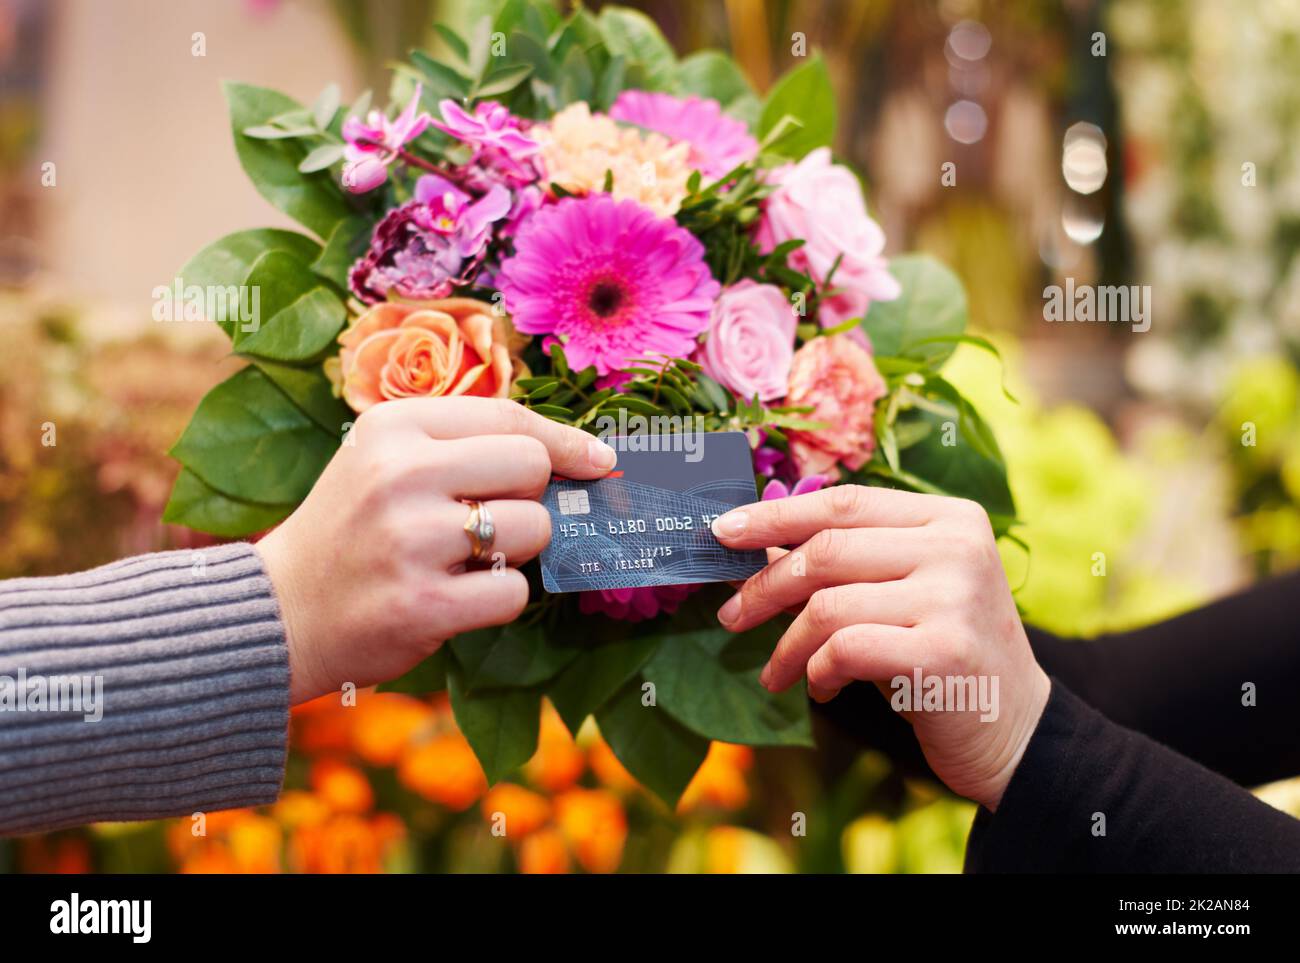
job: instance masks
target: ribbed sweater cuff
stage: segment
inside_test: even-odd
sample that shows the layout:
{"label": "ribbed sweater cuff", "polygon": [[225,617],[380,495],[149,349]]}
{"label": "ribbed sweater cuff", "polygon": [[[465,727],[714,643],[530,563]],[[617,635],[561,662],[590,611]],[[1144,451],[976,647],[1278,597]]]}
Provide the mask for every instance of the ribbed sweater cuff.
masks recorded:
{"label": "ribbed sweater cuff", "polygon": [[[148,819],[269,803],[276,799],[282,783],[287,745],[289,668],[285,637],[275,596],[257,553],[248,543],[135,557],[75,575],[0,581],[0,834],[23,833],[91,822]],[[48,694],[39,709],[34,694],[44,687]]]}

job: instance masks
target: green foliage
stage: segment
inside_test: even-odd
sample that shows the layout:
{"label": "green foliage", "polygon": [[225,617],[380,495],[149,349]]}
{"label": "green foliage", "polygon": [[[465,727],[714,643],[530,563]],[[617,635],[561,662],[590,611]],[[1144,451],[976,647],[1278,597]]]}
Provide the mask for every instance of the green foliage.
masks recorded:
{"label": "green foliage", "polygon": [[[339,187],[325,170],[302,174],[298,167],[309,151],[297,139],[316,132],[315,124],[309,124],[310,114],[292,99],[272,90],[238,83],[226,83],[225,90],[236,149],[240,163],[259,193],[272,204],[322,238],[328,238],[337,224],[349,215],[350,209]],[[292,124],[294,112],[302,111],[303,124]]]}
{"label": "green foliage", "polygon": [[643,677],[655,684],[658,701],[670,715],[698,734],[728,742],[755,745],[813,745],[805,693],[798,687],[774,696],[758,683],[758,675],[788,624],[786,620],[775,620],[737,636],[718,626],[686,632],[671,631],[643,669]]}
{"label": "green foliage", "polygon": [[813,149],[832,144],[836,121],[835,97],[824,59],[818,54],[779,79],[769,92],[763,104],[758,125],[758,136],[764,137],[772,133],[787,116],[799,122],[800,129],[780,142],[775,149],[784,156],[798,160]]}
{"label": "green foliage", "polygon": [[210,486],[187,468],[182,468],[175,483],[174,488],[163,515],[163,520],[224,537],[241,537],[270,528],[291,513],[296,504],[272,505],[238,499],[223,494]]}
{"label": "green foliage", "polygon": [[[170,453],[198,478],[223,495],[248,502],[278,505],[295,504],[304,498],[336,447],[336,440],[298,408],[258,368],[248,366],[211,390],[202,400],[191,421]],[[254,525],[245,531],[255,531],[265,525]]]}
{"label": "green foliage", "polygon": [[940,262],[926,255],[903,255],[890,260],[890,271],[903,288],[896,300],[873,302],[862,324],[878,355],[922,362],[928,369],[937,370],[952,353],[956,343],[951,339],[964,333],[968,318],[967,300],[962,284],[955,274]]}
{"label": "green foliage", "polygon": [[495,783],[524,764],[536,750],[540,724],[541,690],[537,688],[511,688],[471,690],[466,686],[460,666],[453,660],[447,670],[447,686],[456,723],[478,758],[490,783]]}
{"label": "green foliage", "polygon": [[243,325],[235,325],[234,347],[238,353],[276,361],[303,362],[315,359],[331,346],[345,323],[346,311],[343,303],[322,280],[312,273],[307,263],[283,251],[269,251],[256,261],[245,280],[247,288],[259,293],[261,323],[249,332]]}
{"label": "green foliage", "polygon": [[[227,235],[204,248],[181,268],[178,275],[185,287],[196,286],[203,288],[237,288],[243,286],[255,262],[268,253],[279,252],[309,262],[318,257],[321,251],[320,245],[303,235],[284,230],[264,228],[241,231]],[[233,336],[236,319],[228,318],[224,310],[228,303],[218,304],[219,316],[210,319],[220,325],[228,336]]]}
{"label": "green foliage", "polygon": [[708,753],[709,740],[689,730],[663,709],[643,703],[641,679],[628,681],[601,707],[596,717],[601,733],[614,753],[632,775],[671,807],[675,805]]}

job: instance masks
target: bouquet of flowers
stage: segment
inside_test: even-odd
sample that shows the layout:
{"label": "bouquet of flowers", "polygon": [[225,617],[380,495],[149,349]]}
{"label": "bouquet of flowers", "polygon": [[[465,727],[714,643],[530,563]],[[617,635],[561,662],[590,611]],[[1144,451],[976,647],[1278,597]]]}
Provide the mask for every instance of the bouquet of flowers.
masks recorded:
{"label": "bouquet of flowers", "polygon": [[[439,25],[441,58],[417,50],[396,69],[387,110],[372,108],[368,93],[346,108],[332,85],[309,108],[271,90],[229,83],[226,92],[237,155],[259,192],[310,233],[255,228],[218,239],[182,267],[176,290],[199,297],[248,365],[206,395],[171,453],[183,464],[165,518],[207,532],[234,538],[271,528],[300,503],[359,413],[395,398],[465,394],[512,399],[547,417],[595,431],[606,415],[625,426],[674,423],[748,433],[763,499],[849,482],[969,497],[983,504],[1002,535],[1015,514],[997,442],[974,408],[939,372],[958,342],[992,347],[965,332],[967,302],[956,276],[927,256],[883,257],[884,234],[868,214],[859,179],[831,157],[836,108],[825,64],[814,54],[759,97],[726,54],[706,50],[681,59],[644,14],[615,6],[562,13],[544,0],[509,0],[466,39]],[[751,745],[810,745],[810,722],[803,692],[768,693],[756,679],[784,625],[731,635],[712,616],[722,598],[715,585],[535,596],[518,623],[457,637],[395,686],[407,692],[447,688],[457,721],[493,782],[510,773],[534,753],[543,696],[574,732],[591,716],[627,770],[667,801],[680,796],[713,739]]]}

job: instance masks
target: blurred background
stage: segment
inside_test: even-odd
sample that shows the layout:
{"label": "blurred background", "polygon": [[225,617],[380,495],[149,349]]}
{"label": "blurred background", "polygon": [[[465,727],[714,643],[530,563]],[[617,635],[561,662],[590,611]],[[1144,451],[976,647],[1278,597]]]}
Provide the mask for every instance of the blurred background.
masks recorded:
{"label": "blurred background", "polygon": [[[1300,0],[986,0],[641,0],[679,50],[729,48],[761,92],[791,63],[800,41],[825,52],[840,99],[838,154],[861,170],[891,251],[930,250],[959,271],[971,297],[973,329],[999,344],[1018,406],[1003,398],[997,361],[962,349],[949,374],[989,417],[1005,450],[1028,549],[1007,545],[1004,562],[1027,620],[1064,634],[1089,635],[1160,619],[1300,563],[1300,152],[1289,149],[1300,134]],[[230,230],[289,223],[251,189],[234,157],[218,82],[225,77],[277,88],[307,103],[332,79],[349,94],[387,90],[386,64],[416,45],[437,49],[429,28],[436,18],[463,31],[494,5],[474,0],[0,0],[0,578],[74,571],[137,552],[202,544],[203,538],[158,521],[176,468],[165,455],[199,397],[234,368],[214,328],[151,321],[152,293],[197,249]],[[292,760],[282,801],[270,808],[209,815],[207,837],[193,838],[188,821],[110,825],[0,842],[0,871],[376,872],[381,871],[704,871],[957,872],[974,807],[935,784],[904,777],[882,752],[861,752],[822,732],[820,752],[716,746],[675,814],[636,787],[592,728],[573,740],[553,713],[544,718],[539,752],[516,782],[489,790],[443,699],[362,693],[356,709],[323,702],[295,710]],[[1046,323],[1043,289],[1068,277],[1080,284],[1150,284],[1152,326]],[[1259,788],[1265,800],[1300,816],[1300,782]],[[506,811],[512,838],[493,837],[488,812]],[[794,811],[807,814],[807,836],[791,835]]]}

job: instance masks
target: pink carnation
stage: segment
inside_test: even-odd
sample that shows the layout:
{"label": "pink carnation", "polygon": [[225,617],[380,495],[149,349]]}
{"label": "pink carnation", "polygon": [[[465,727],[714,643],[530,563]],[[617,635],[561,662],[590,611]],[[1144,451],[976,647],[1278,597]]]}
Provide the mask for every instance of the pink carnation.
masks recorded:
{"label": "pink carnation", "polygon": [[874,405],[888,392],[869,352],[848,336],[815,337],[795,352],[785,404],[792,406],[813,406],[806,419],[824,423],[826,427],[813,431],[788,431],[790,451],[801,476],[817,474],[837,479],[839,463],[855,471],[868,460],[874,449]]}
{"label": "pink carnation", "polygon": [[616,619],[635,622],[650,619],[662,613],[675,613],[680,605],[699,586],[691,585],[676,586],[658,586],[584,592],[579,594],[579,609],[584,614],[603,614]]}
{"label": "pink carnation", "polygon": [[673,140],[687,142],[690,147],[689,164],[711,179],[718,179],[740,164],[753,159],[758,153],[758,143],[749,133],[744,122],[724,114],[720,104],[715,100],[693,96],[681,98],[665,93],[654,93],[637,90],[628,90],[621,93],[610,108],[609,115],[616,120],[635,125],[661,134]]}

